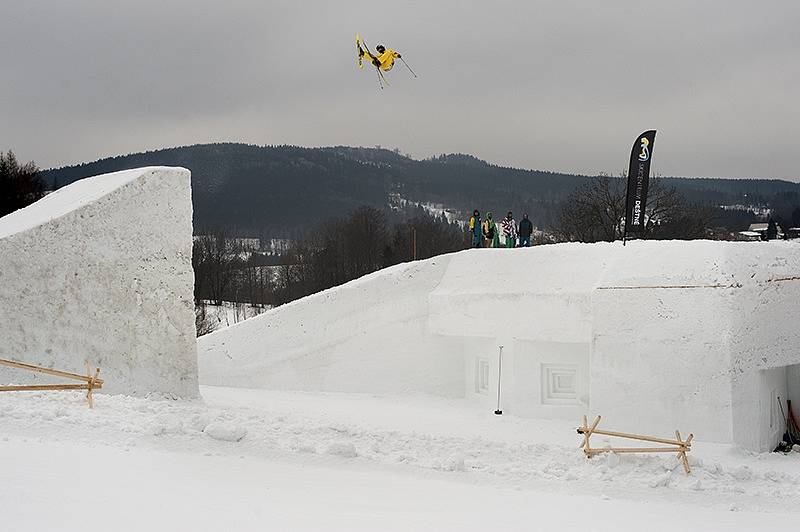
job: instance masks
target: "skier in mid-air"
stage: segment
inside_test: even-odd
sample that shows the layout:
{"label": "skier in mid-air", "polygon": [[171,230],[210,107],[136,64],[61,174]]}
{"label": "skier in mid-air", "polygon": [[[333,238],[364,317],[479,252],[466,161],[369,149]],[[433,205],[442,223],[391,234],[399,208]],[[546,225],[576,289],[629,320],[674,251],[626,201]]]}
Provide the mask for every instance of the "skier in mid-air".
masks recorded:
{"label": "skier in mid-air", "polygon": [[360,36],[356,34],[357,56],[358,66],[362,69],[365,60],[374,65],[378,74],[379,83],[381,88],[388,83],[384,77],[382,72],[387,72],[391,70],[395,63],[395,59],[400,59],[408,69],[414,77],[418,77],[403,59],[399,52],[381,45],[376,46],[377,53],[373,54]]}
{"label": "skier in mid-air", "polygon": [[380,69],[383,71],[388,71],[392,69],[394,65],[395,59],[401,59],[401,54],[391,49],[387,49],[382,45],[379,44],[376,48],[378,55],[373,55],[366,46],[362,47],[363,42],[357,42],[359,62],[359,66],[363,68],[363,59],[366,57],[375,67]]}

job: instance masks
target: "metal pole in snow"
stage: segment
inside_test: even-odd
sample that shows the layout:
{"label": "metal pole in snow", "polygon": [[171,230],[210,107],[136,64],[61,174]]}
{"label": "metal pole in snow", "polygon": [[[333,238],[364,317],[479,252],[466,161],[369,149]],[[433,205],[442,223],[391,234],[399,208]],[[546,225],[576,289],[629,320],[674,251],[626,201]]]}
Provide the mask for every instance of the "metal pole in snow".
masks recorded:
{"label": "metal pole in snow", "polygon": [[500,408],[501,386],[501,381],[502,359],[502,354],[503,346],[501,345],[499,346],[498,369],[498,375],[497,398],[497,408],[493,413],[497,415],[502,415],[502,411]]}
{"label": "metal pole in snow", "polygon": [[628,215],[628,205],[627,186],[626,188],[626,194],[625,213],[623,231],[623,246],[625,246],[626,242],[627,232],[629,224]]}

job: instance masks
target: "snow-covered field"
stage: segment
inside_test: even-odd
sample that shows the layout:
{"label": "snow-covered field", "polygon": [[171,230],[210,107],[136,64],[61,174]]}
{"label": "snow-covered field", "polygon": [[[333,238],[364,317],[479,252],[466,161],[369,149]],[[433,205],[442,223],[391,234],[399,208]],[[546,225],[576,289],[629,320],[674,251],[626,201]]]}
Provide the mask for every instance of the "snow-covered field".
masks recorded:
{"label": "snow-covered field", "polygon": [[228,302],[226,301],[219,307],[208,302],[204,302],[208,318],[212,321],[215,330],[220,330],[230,326],[261,314],[272,307],[268,306],[264,307],[247,303]]}
{"label": "snow-covered field", "polygon": [[423,396],[376,397],[367,395],[276,392],[205,386],[201,390],[204,400],[180,401],[96,395],[96,408],[89,411],[78,392],[0,394],[0,530],[79,530],[99,527],[111,530],[569,530],[761,530],[785,528],[800,517],[800,454],[749,454],[727,445],[695,443],[689,457],[694,471],[687,477],[673,457],[606,455],[588,461],[578,448],[579,438],[572,423],[494,416],[490,411],[478,413],[463,401]]}

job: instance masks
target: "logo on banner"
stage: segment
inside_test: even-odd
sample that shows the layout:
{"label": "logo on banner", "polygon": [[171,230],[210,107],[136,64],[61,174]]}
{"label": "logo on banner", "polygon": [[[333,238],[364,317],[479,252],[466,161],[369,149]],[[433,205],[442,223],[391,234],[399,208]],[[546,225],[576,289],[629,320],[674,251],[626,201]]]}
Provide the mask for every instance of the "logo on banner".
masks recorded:
{"label": "logo on banner", "polygon": [[649,147],[648,149],[649,141],[645,136],[640,139],[641,147],[641,151],[638,157],[639,161],[643,162],[648,160],[649,156]]}

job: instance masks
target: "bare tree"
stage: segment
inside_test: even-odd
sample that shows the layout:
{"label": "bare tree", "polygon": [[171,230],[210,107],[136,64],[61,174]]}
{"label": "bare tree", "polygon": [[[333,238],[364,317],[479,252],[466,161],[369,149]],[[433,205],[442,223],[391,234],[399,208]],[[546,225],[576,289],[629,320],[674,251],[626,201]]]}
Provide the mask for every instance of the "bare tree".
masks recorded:
{"label": "bare tree", "polygon": [[558,216],[555,232],[559,240],[588,242],[613,241],[622,237],[623,227],[622,223],[625,213],[625,180],[606,174],[590,177],[588,182],[575,189],[566,199]]}
{"label": "bare tree", "polygon": [[271,302],[272,286],[272,282],[268,266],[249,264],[240,271],[239,281],[244,292],[243,299],[252,304],[256,305],[263,306]]}
{"label": "bare tree", "polygon": [[388,232],[385,214],[376,208],[368,206],[362,206],[353,211],[348,218],[344,228],[345,234],[343,239],[345,243],[345,250],[350,278],[355,278],[384,267],[383,255]]}
{"label": "bare tree", "polygon": [[[619,177],[602,174],[592,178],[585,184],[577,188],[563,203],[554,232],[560,241],[576,241],[587,242],[610,241],[621,239],[624,233],[626,182],[624,173]],[[710,206],[689,202],[673,187],[666,186],[659,175],[650,180],[645,216],[645,223],[641,237],[651,239],[685,239],[702,238],[711,222],[712,212]]]}
{"label": "bare tree", "polygon": [[470,247],[471,237],[465,237],[465,233],[457,223],[450,223],[444,215],[438,217],[422,212],[409,221],[396,225],[391,238],[384,251],[385,262],[389,265],[412,260],[416,254],[416,259],[426,259],[444,253],[456,251]]}
{"label": "bare tree", "polygon": [[217,326],[212,317],[208,315],[205,303],[201,302],[195,302],[195,314],[196,336],[199,337],[214,331]]}
{"label": "bare tree", "polygon": [[221,305],[226,295],[233,284],[235,267],[243,262],[239,256],[241,248],[237,239],[232,237],[224,230],[219,230],[211,234],[200,235],[195,238],[193,253],[193,263],[196,281],[195,286],[195,298],[208,298],[216,305]]}
{"label": "bare tree", "polygon": [[645,225],[643,238],[654,239],[696,239],[705,237],[713,216],[713,210],[710,205],[688,201],[673,187],[664,186],[662,179],[658,176],[651,181],[647,204]]}
{"label": "bare tree", "polygon": [[423,213],[409,221],[397,224],[390,229],[383,212],[372,207],[360,207],[352,212],[346,219],[327,219],[305,238],[293,242],[287,253],[283,254],[275,281],[276,300],[279,304],[344,283],[392,264],[412,260],[414,236],[416,232],[417,258],[426,258],[466,247],[461,228],[456,224],[448,223],[445,216],[439,218]]}

